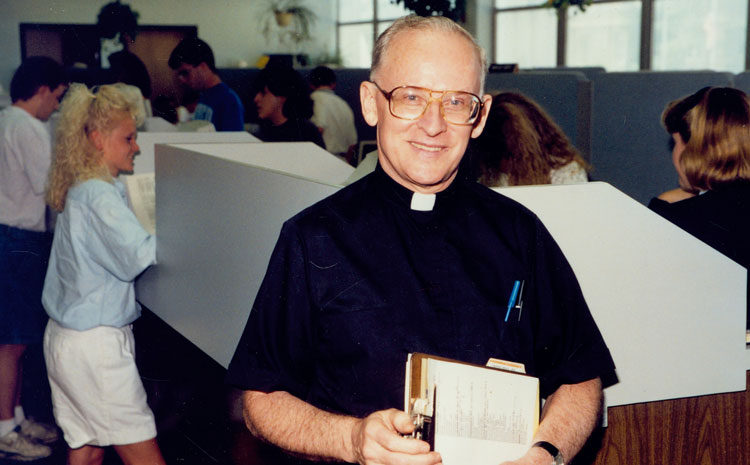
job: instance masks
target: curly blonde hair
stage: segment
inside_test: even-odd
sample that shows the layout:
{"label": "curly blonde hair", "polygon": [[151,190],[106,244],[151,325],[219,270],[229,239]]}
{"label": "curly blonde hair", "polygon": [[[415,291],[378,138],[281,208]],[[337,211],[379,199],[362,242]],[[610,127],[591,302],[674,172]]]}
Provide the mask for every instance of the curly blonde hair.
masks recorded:
{"label": "curly blonde hair", "polygon": [[68,191],[75,184],[95,177],[112,183],[112,178],[102,161],[102,153],[94,145],[89,136],[94,130],[105,134],[113,129],[125,118],[133,118],[138,126],[144,117],[143,104],[135,98],[127,85],[119,83],[110,85],[104,85],[91,90],[82,84],[72,84],[61,104],[59,121],[55,133],[55,145],[46,194],[46,201],[53,210],[63,211]]}
{"label": "curly blonde hair", "polygon": [[508,185],[522,185],[549,184],[551,171],[574,161],[589,172],[590,167],[553,119],[534,101],[521,93],[511,92],[501,92],[493,95],[492,104],[484,131],[473,144],[479,155],[479,182],[492,187],[500,185],[503,175],[507,176]]}
{"label": "curly blonde hair", "polygon": [[750,98],[741,90],[725,87],[703,88],[692,95],[670,103],[665,110],[662,117],[663,123],[668,132],[680,134],[685,146],[679,161],[692,192],[697,193],[704,190],[710,190],[739,181],[744,182],[750,181]]}

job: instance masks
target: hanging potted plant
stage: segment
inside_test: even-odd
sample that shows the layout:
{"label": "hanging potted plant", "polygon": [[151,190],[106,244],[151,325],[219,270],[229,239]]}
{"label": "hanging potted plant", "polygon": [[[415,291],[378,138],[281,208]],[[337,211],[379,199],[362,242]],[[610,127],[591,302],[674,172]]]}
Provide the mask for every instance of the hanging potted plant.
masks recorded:
{"label": "hanging potted plant", "polygon": [[280,41],[288,39],[297,44],[311,39],[311,27],[315,23],[317,16],[313,10],[306,6],[304,0],[265,0],[265,4],[260,15],[261,27],[262,34],[270,41],[277,33]]}
{"label": "hanging potted plant", "polygon": [[423,17],[436,15],[447,17],[455,21],[465,22],[465,0],[389,0],[395,4],[402,3],[405,8],[411,11],[415,14]]}
{"label": "hanging potted plant", "polygon": [[548,7],[557,8],[555,9],[562,10],[566,9],[570,6],[576,6],[581,10],[579,11],[584,11],[587,6],[592,4],[593,0],[547,0],[545,4]]}

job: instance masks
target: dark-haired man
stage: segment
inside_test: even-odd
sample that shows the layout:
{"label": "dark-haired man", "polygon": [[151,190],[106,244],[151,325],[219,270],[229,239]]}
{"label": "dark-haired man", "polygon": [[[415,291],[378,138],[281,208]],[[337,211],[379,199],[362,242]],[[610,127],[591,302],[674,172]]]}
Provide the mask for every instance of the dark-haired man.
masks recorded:
{"label": "dark-haired man", "polygon": [[33,57],[26,60],[15,72],[10,87],[12,105],[0,112],[0,456],[20,460],[30,460],[48,456],[51,452],[49,447],[35,441],[52,442],[57,439],[56,431],[25,416],[21,403],[21,390],[22,356],[27,346],[41,341],[47,318],[41,303],[41,294],[49,254],[50,238],[46,232],[44,191],[51,159],[51,137],[44,123],[57,108],[67,85],[63,68],[51,58]]}
{"label": "dark-haired man", "polygon": [[[292,453],[315,459],[372,464],[435,465],[443,459],[424,442],[399,436],[414,431],[410,416],[402,411],[406,354],[420,352],[483,365],[492,357],[523,363],[528,373],[540,378],[540,391],[546,402],[534,445],[514,464],[559,465],[577,453],[596,424],[604,384],[611,383],[614,365],[567,260],[539,219],[519,204],[457,174],[469,140],[482,132],[492,100],[483,93],[485,62],[482,50],[465,30],[445,17],[401,17],[379,37],[374,49],[370,81],[362,82],[360,92],[364,120],[377,127],[379,165],[375,172],[305,210],[284,224],[244,333],[228,371],[228,381],[244,388],[245,421],[252,432]],[[510,291],[519,280],[524,280],[523,314],[503,322]]]}
{"label": "dark-haired man", "polygon": [[244,131],[244,108],[238,96],[230,87],[223,83],[216,69],[213,52],[207,43],[197,38],[189,38],[181,41],[172,52],[169,58],[168,64],[174,71],[178,79],[190,89],[201,93],[192,119],[210,121],[217,131]]}

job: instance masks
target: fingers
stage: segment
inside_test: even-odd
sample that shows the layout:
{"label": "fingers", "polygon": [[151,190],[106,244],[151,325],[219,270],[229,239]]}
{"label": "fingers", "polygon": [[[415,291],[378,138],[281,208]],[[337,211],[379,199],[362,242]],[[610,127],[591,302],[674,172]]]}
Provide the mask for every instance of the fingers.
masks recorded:
{"label": "fingers", "polygon": [[393,409],[384,411],[378,411],[359,421],[352,431],[352,440],[357,461],[362,464],[373,465],[377,464],[400,465],[432,465],[441,463],[440,455],[435,452],[430,452],[429,444],[423,441],[403,437],[398,433],[407,434],[414,430],[410,417],[403,412]]}

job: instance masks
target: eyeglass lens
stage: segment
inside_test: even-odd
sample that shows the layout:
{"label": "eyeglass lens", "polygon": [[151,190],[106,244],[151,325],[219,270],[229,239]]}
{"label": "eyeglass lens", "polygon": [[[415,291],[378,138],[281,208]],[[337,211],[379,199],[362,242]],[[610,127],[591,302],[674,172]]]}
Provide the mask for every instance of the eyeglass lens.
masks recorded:
{"label": "eyeglass lens", "polygon": [[[407,119],[417,119],[423,114],[431,101],[433,92],[427,89],[411,87],[396,88],[391,95],[390,102],[391,110],[395,116]],[[476,115],[479,104],[477,97],[469,93],[456,91],[444,93],[439,100],[442,106],[443,115],[446,121],[457,124],[464,124],[472,122]]]}

